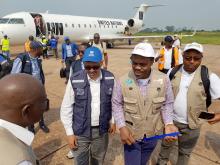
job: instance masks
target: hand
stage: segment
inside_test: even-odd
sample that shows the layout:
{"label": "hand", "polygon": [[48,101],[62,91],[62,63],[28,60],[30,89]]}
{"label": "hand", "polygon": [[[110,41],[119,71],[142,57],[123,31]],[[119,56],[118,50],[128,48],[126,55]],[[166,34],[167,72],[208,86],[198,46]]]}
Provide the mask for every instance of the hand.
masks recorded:
{"label": "hand", "polygon": [[125,144],[131,145],[131,144],[135,143],[135,139],[134,139],[132,134],[129,129],[125,126],[121,128],[120,129],[120,135],[122,143]]}
{"label": "hand", "polygon": [[110,127],[108,131],[110,134],[114,135],[116,131],[116,124],[111,123]]}
{"label": "hand", "polygon": [[220,113],[216,113],[213,119],[208,120],[209,125],[210,124],[214,124],[218,122],[220,122]]}
{"label": "hand", "polygon": [[71,136],[67,136],[68,144],[71,150],[72,149],[76,149],[78,144],[77,143],[77,137],[74,135],[69,135]]}
{"label": "hand", "polygon": [[[165,126],[165,134],[174,133],[174,132],[178,132],[178,128],[173,124],[169,124]],[[165,136],[165,141],[167,141],[169,143],[177,140],[179,138],[177,136],[173,137],[174,136],[167,136],[166,138]]]}

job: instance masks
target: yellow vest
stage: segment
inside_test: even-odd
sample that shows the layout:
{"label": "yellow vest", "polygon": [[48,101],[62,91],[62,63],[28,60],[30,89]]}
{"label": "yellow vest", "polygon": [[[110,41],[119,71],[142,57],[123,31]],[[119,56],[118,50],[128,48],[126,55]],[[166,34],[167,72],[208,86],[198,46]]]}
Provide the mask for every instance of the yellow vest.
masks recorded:
{"label": "yellow vest", "polygon": [[[196,71],[193,79],[188,89],[187,95],[187,99],[188,123],[190,128],[192,129],[196,129],[200,127],[203,122],[202,120],[198,118],[201,112],[203,111],[207,111],[206,104],[206,95],[203,84],[201,78],[201,67],[198,67]],[[175,99],[179,91],[179,87],[181,80],[181,75],[182,75],[180,71],[178,71],[175,75],[175,76],[171,81]]]}
{"label": "yellow vest", "polygon": [[132,70],[130,73],[122,77],[120,80],[122,87],[123,98],[124,104],[124,111],[126,123],[127,127],[133,132],[135,139],[143,138],[143,135],[152,136],[157,134],[161,134],[164,128],[164,124],[162,120],[161,112],[161,108],[165,102],[165,83],[164,83],[166,75],[163,74],[158,71],[152,71],[150,78],[150,83],[147,89],[146,97],[142,95],[136,81],[136,79],[134,74]]}
{"label": "yellow vest", "polygon": [[[166,59],[165,58],[165,48],[162,48],[159,53],[159,54],[163,56],[158,60],[158,70],[163,70],[164,68],[164,64]],[[173,67],[179,65],[179,60],[178,62],[179,56],[179,52],[178,48],[175,47],[174,50],[172,47],[171,49],[175,52],[171,53],[174,54],[174,63],[175,61],[174,66],[170,66]]]}
{"label": "yellow vest", "polygon": [[[47,39],[43,39],[42,42],[43,44],[47,45],[48,41]],[[43,50],[47,49],[47,46],[43,46]]]}
{"label": "yellow vest", "polygon": [[1,41],[2,45],[2,51],[9,51],[10,42],[9,39],[2,39],[2,43]]}

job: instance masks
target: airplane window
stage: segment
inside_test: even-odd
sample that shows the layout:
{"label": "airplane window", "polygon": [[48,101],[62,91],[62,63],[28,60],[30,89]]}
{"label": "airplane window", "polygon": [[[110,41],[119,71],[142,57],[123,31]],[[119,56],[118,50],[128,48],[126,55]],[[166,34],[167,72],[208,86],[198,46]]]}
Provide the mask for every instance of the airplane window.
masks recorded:
{"label": "airplane window", "polygon": [[99,25],[99,28],[101,28],[101,25]]}
{"label": "airplane window", "polygon": [[117,26],[116,27],[117,29]]}
{"label": "airplane window", "polygon": [[91,23],[90,25],[90,29],[92,27]]}
{"label": "airplane window", "polygon": [[86,28],[86,24],[84,24],[85,29]]}
{"label": "airplane window", "polygon": [[72,24],[73,29],[74,28],[74,24]]}
{"label": "airplane window", "polygon": [[68,27],[67,23],[66,22],[65,27]]}
{"label": "airplane window", "polygon": [[96,25],[94,24],[95,29],[96,27]]}
{"label": "airplane window", "polygon": [[109,24],[108,27],[109,29]]}
{"label": "airplane window", "polygon": [[24,20],[20,18],[11,18],[8,23],[9,24],[24,24]]}
{"label": "airplane window", "polygon": [[105,24],[104,27],[105,29]]}
{"label": "airplane window", "polygon": [[79,29],[80,28],[80,24],[78,24]]}
{"label": "airplane window", "polygon": [[5,24],[10,20],[7,18],[1,18],[0,20],[0,24]]}

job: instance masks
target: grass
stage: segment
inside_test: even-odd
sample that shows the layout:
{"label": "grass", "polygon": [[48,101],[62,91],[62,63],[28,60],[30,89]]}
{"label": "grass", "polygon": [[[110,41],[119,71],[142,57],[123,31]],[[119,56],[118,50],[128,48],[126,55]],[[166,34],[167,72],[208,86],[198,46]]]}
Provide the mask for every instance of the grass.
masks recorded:
{"label": "grass", "polygon": [[[207,44],[220,45],[220,32],[198,32],[192,37],[182,37],[181,42],[184,43],[197,42],[203,44]],[[160,36],[169,35],[174,35],[174,33],[166,33],[168,32],[157,33],[151,32],[153,33],[138,33],[137,35],[139,36],[144,35],[148,36],[148,35],[152,36],[153,35],[162,35]],[[161,38],[151,38],[153,39],[149,39],[149,41],[154,42],[160,42],[161,40]],[[189,33],[181,33],[183,34],[182,35],[187,34],[191,34]],[[178,34],[180,37],[181,35],[180,33],[179,33]]]}

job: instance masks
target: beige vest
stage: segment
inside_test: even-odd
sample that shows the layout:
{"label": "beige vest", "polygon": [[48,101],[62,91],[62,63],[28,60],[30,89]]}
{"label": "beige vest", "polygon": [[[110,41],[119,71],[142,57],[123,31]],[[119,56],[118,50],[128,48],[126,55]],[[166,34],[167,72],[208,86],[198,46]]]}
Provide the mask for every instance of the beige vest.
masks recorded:
{"label": "beige vest", "polygon": [[164,82],[165,78],[165,75],[157,71],[152,71],[150,78],[149,84],[147,88],[146,96],[142,95],[136,81],[136,79],[132,71],[127,75],[123,76],[120,80],[122,84],[122,90],[123,96],[126,125],[130,128],[134,135],[135,139],[143,138],[144,134],[148,136],[152,136],[158,134],[159,134],[163,131],[164,125],[162,119],[161,112],[161,108],[165,101],[165,86]]}
{"label": "beige vest", "polygon": [[29,161],[34,165],[36,165],[36,158],[31,147],[25,144],[18,139],[6,129],[1,127],[0,128],[0,164],[3,165],[15,165],[25,160]]}
{"label": "beige vest", "polygon": [[[201,67],[199,67],[195,72],[194,78],[193,79],[188,89],[187,96],[187,103],[188,119],[189,127],[192,129],[196,129],[200,127],[202,123],[202,122],[203,121],[198,118],[201,112],[203,111],[207,111],[206,104],[206,95],[203,84],[201,78]],[[176,98],[177,95],[179,91],[179,87],[181,79],[181,73],[182,72],[178,71],[172,81],[171,81],[175,98]]]}

